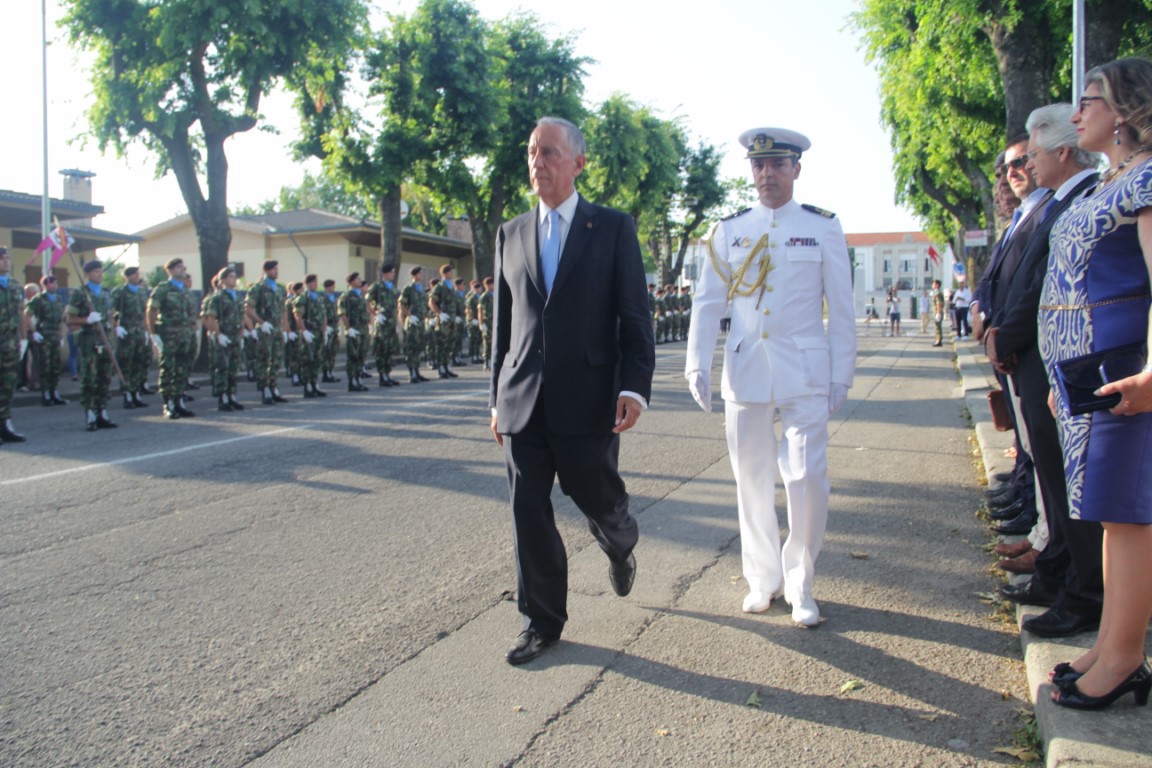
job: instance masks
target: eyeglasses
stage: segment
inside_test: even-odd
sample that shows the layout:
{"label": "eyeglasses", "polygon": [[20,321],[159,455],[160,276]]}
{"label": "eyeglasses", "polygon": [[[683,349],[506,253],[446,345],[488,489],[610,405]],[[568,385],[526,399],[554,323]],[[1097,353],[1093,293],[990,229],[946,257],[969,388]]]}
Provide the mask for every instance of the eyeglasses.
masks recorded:
{"label": "eyeglasses", "polygon": [[1006,174],[1009,169],[1018,170],[1023,169],[1029,160],[1030,154],[1026,153],[1000,165],[996,170],[1001,174]]}
{"label": "eyeglasses", "polygon": [[1091,101],[1100,100],[1104,100],[1104,97],[1100,96],[1082,96],[1079,100],[1079,111],[1084,111],[1087,106]]}

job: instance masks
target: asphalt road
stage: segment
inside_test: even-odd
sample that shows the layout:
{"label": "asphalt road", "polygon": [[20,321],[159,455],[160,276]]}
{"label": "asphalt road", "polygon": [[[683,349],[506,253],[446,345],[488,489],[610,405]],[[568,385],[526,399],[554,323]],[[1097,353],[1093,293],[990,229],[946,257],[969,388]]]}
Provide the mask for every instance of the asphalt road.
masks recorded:
{"label": "asphalt road", "polygon": [[[815,591],[827,621],[815,631],[792,628],[785,607],[754,618],[738,612],[743,594],[733,492],[720,413],[702,414],[683,387],[683,344],[660,345],[653,407],[622,443],[622,468],[641,527],[637,587],[627,600],[610,594],[604,560],[570,502],[555,490],[559,522],[569,549],[573,596],[566,640],[523,669],[506,666],[502,652],[518,630],[503,457],[487,430],[485,375],[472,365],[456,380],[395,388],[218,414],[206,394],[193,404],[200,417],[167,423],[158,411],[111,411],[122,428],[88,434],[78,407],[20,409],[16,420],[31,442],[0,450],[0,766],[213,765],[984,765],[1007,760],[991,750],[1009,744],[1026,692],[1016,633],[976,597],[994,587],[983,527],[972,515],[979,502],[970,436],[950,355],[919,338],[862,337],[857,383],[831,427],[832,515]],[[256,400],[249,384],[240,399]]]}

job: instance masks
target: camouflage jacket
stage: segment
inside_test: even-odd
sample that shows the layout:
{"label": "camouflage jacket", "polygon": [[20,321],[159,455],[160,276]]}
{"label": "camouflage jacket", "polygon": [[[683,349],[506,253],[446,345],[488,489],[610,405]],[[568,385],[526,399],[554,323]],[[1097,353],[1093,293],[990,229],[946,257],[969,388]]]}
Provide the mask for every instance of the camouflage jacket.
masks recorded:
{"label": "camouflage jacket", "polygon": [[146,329],[146,310],[150,295],[149,290],[142,286],[137,286],[137,291],[132,291],[128,285],[121,285],[111,291],[111,299],[113,315],[119,325],[127,330]]}
{"label": "camouflage jacket", "polygon": [[106,336],[110,328],[111,301],[109,291],[101,289],[99,295],[89,291],[86,287],[81,287],[70,292],[68,304],[66,311],[69,316],[78,317],[86,317],[93,311],[99,312],[102,317],[100,323],[85,325],[75,332],[78,342],[89,344],[99,344],[104,342],[96,326],[103,326]]}
{"label": "camouflage jacket", "polygon": [[156,311],[155,329],[159,331],[177,332],[182,331],[194,331],[199,313],[195,298],[190,291],[169,281],[159,285],[153,290],[148,302],[149,309]]}
{"label": "camouflage jacket", "polygon": [[7,288],[0,288],[0,338],[16,338],[22,320],[24,304],[24,297],[23,286],[10,276]]}
{"label": "camouflage jacket", "polygon": [[362,332],[367,331],[368,321],[367,304],[360,291],[350,289],[342,293],[337,303],[337,311],[340,316],[347,318],[348,326]]}
{"label": "camouflage jacket", "polygon": [[238,291],[221,288],[208,295],[204,300],[201,309],[201,316],[215,318],[221,332],[235,341],[241,331],[243,322],[243,308]]}
{"label": "camouflage jacket", "polygon": [[61,326],[65,309],[64,302],[55,294],[50,295],[42,291],[27,302],[26,314],[37,321],[35,330],[47,338],[59,339],[62,333]]}
{"label": "camouflage jacket", "polygon": [[253,310],[260,322],[267,322],[273,325],[276,330],[280,330],[284,304],[287,294],[285,288],[277,283],[273,288],[266,279],[261,279],[259,282],[250,287],[246,295],[246,306]]}
{"label": "camouflage jacket", "polygon": [[318,335],[323,331],[327,318],[325,304],[331,303],[321,294],[306,290],[292,300],[292,312],[297,319],[298,331],[307,330]]}
{"label": "camouflage jacket", "polygon": [[428,314],[427,301],[424,291],[420,288],[416,282],[411,282],[403,288],[401,292],[399,302],[407,308],[410,314],[418,318],[422,319]]}
{"label": "camouflage jacket", "polygon": [[395,322],[397,306],[399,295],[393,287],[389,287],[384,281],[378,281],[369,288],[368,295],[369,309],[372,314],[378,314],[382,312],[386,318],[386,322]]}

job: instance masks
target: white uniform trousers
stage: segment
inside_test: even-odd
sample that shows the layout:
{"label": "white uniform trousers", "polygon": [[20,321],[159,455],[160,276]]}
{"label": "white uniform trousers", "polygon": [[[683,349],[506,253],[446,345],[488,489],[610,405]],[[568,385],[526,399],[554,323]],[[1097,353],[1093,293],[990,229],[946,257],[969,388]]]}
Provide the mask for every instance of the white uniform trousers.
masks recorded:
{"label": "white uniform trousers", "polygon": [[[814,576],[814,564],[821,550],[825,532],[830,494],[826,452],[828,441],[828,401],[825,395],[799,397],[770,404],[725,401],[726,433],[731,463],[736,480],[743,573],[750,590],[772,595],[785,585],[788,595],[811,590]],[[781,548],[775,502],[776,466],[787,495],[788,538]],[[777,411],[781,421],[781,436],[777,438],[774,422]]]}

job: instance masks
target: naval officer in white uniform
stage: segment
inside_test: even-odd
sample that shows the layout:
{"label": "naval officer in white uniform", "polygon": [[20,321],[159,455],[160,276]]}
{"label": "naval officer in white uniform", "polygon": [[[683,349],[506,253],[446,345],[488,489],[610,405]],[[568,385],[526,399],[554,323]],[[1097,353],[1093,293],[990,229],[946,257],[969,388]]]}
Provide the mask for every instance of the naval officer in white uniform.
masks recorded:
{"label": "naval officer in white uniform", "polygon": [[[756,128],[741,135],[760,203],[718,223],[709,240],[709,261],[696,288],[687,347],[686,375],[693,397],[707,413],[711,411],[711,368],[722,316],[731,307],[731,328],[725,343],[721,394],[725,404],[726,436],[737,488],[743,572],[750,588],[742,609],[753,614],[765,611],[780,593],[792,607],[792,620],[804,627],[818,626],[821,614],[812,596],[814,570],[825,532],[830,490],[826,456],[829,416],[843,404],[853,380],[856,350],[850,262],[843,230],[833,213],[794,201],[792,188],[801,171],[800,157],[810,146],[809,139],[794,131],[776,128]],[[781,548],[775,504],[776,465],[788,499],[788,539]],[[779,437],[773,424],[778,413],[781,424]],[[827,330],[823,318],[827,302]]]}

